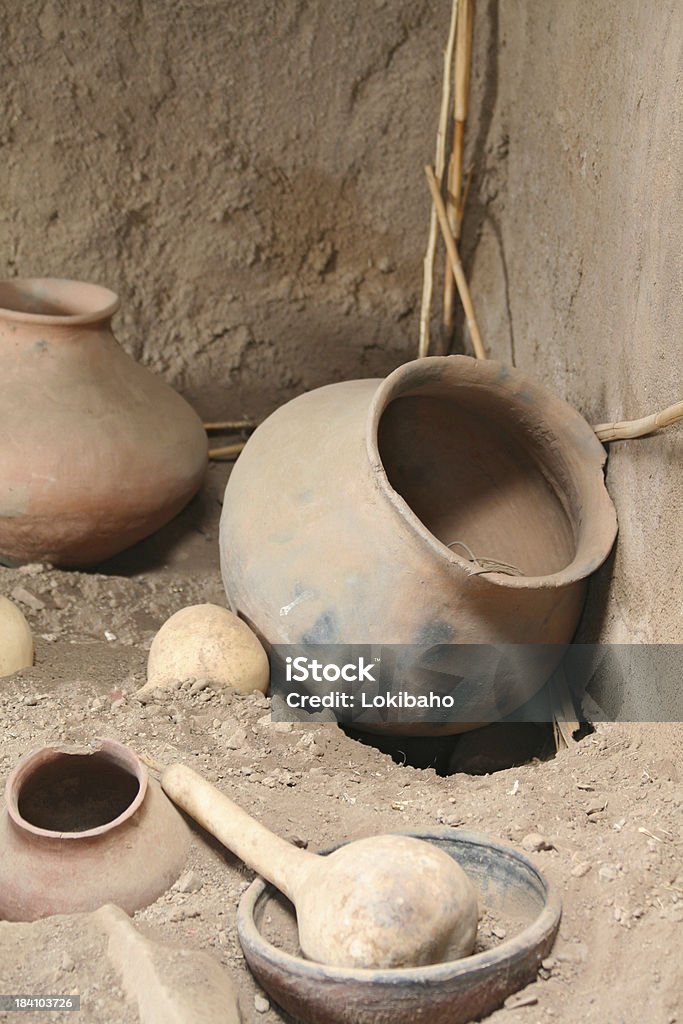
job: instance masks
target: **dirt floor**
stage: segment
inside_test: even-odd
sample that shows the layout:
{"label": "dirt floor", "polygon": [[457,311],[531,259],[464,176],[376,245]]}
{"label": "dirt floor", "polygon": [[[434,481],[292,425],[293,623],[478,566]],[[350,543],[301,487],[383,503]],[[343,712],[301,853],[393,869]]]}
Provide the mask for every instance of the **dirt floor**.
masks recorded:
{"label": "dirt floor", "polygon": [[[225,602],[218,566],[217,519],[228,466],[213,464],[202,494],[172,526],[95,573],[64,572],[38,566],[0,570],[0,592],[20,603],[36,636],[36,667],[1,681],[0,703],[5,729],[0,759],[2,777],[28,751],[56,741],[82,743],[104,735],[122,740],[153,764],[182,761],[196,768],[280,834],[312,849],[375,832],[465,826],[522,848],[535,845],[526,837],[539,832],[548,848],[528,854],[559,888],[565,906],[558,941],[537,982],[524,991],[526,1005],[498,1010],[489,1021],[675,1024],[682,1004],[680,962],[683,898],[680,729],[665,725],[601,725],[567,752],[488,774],[437,775],[433,768],[411,768],[331,727],[269,722],[269,699],[181,686],[164,700],[143,704],[134,694],[144,680],[147,652],[156,630],[171,613],[192,602]],[[134,918],[147,935],[193,950],[209,951],[234,977],[244,1022],[288,1019],[266,1002],[244,964],[235,929],[235,905],[253,875],[230,856],[196,836],[182,882]],[[41,942],[14,924],[0,926],[2,991],[80,991],[83,1008],[77,1020],[94,1024],[137,1021],[136,1007],[127,1004],[120,985],[88,943],[79,949],[78,932],[67,917],[44,923]],[[480,937],[484,946],[505,940],[505,926],[486,920]],[[450,740],[434,754],[458,766],[458,740]],[[73,1015],[49,1014],[48,1020],[74,1020]],[[504,764],[499,734],[493,742]],[[25,1014],[27,1023],[47,1016]]]}

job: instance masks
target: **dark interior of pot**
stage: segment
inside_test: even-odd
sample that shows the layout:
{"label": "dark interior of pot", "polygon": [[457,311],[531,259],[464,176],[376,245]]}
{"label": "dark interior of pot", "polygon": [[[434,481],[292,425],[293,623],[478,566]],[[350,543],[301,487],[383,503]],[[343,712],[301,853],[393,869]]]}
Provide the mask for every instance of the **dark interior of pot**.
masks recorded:
{"label": "dark interior of pot", "polygon": [[515,415],[515,406],[498,404],[489,395],[462,388],[448,396],[414,395],[395,398],[382,413],[378,430],[378,449],[390,483],[430,532],[460,557],[511,576],[545,576],[562,570],[574,560],[576,549],[574,530],[563,501],[553,482],[563,475],[559,455],[543,442],[541,430],[533,434]]}
{"label": "dark interior of pot", "polygon": [[38,828],[57,832],[78,833],[101,827],[115,820],[128,809],[138,794],[140,786],[137,776],[112,760],[106,753],[98,752],[90,755],[59,754],[52,760],[35,768],[24,781],[18,795],[18,810],[24,821]]}

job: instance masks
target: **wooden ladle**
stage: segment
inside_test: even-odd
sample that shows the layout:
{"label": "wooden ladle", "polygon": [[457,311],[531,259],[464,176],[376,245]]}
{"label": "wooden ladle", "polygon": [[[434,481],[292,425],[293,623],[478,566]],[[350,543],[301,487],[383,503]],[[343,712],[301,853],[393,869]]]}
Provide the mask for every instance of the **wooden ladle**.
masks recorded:
{"label": "wooden ladle", "polygon": [[194,771],[179,764],[165,769],[160,782],[169,797],[240,859],[282,891],[295,905],[301,949],[306,957],[329,965],[359,968],[391,968],[417,966],[468,955],[473,949],[479,912],[474,887],[461,867],[446,853],[430,843],[408,836],[384,835],[352,841],[324,857],[296,848],[264,827]]}

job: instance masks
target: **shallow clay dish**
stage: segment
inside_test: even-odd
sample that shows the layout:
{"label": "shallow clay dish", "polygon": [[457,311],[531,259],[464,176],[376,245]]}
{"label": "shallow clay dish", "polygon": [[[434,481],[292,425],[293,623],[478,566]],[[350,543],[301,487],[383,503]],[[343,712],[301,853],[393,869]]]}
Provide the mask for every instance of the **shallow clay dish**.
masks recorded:
{"label": "shallow clay dish", "polygon": [[[551,950],[561,917],[560,898],[540,872],[524,855],[478,834],[456,829],[422,833],[405,833],[436,844],[456,859],[478,888],[480,904],[479,952],[465,958],[423,967],[375,971],[326,967],[303,958],[298,951],[295,916],[290,903],[261,879],[256,879],[243,895],[238,912],[238,934],[247,963],[260,984],[277,1003],[302,1024],[411,1024],[423,1020],[433,1024],[462,1024],[489,1014],[514,992],[535,979],[540,962]],[[506,927],[506,939],[496,944],[490,926]]]}

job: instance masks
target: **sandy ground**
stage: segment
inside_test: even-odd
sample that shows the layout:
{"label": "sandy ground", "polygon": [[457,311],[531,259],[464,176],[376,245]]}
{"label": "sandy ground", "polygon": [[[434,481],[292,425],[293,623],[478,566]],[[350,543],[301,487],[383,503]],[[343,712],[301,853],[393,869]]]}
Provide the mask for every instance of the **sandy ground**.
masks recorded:
{"label": "sandy ground", "polygon": [[[2,777],[28,751],[56,741],[80,743],[101,735],[118,738],[158,765],[180,760],[193,766],[276,831],[312,849],[375,832],[465,826],[521,848],[528,833],[541,833],[548,849],[528,854],[560,889],[565,908],[558,941],[537,982],[526,990],[528,1006],[494,1012],[491,1022],[622,1024],[674,1024],[683,1005],[680,967],[683,890],[680,805],[680,727],[665,725],[601,725],[567,752],[487,774],[456,773],[447,777],[406,765],[332,727],[269,722],[269,698],[180,688],[163,701],[143,704],[133,695],[144,680],[147,651],[155,631],[171,613],[192,602],[225,602],[218,566],[217,519],[228,467],[214,464],[200,497],[165,531],[93,573],[61,572],[42,567],[0,570],[0,592],[20,602],[36,636],[36,667],[1,681],[0,707],[5,725],[0,760]],[[245,1021],[271,1022],[288,1019],[266,1001],[244,965],[235,929],[235,905],[253,875],[230,855],[196,835],[184,881],[134,918],[147,934],[176,945],[210,952],[231,972]],[[90,947],[79,950],[78,931],[64,918],[46,923],[41,945],[10,924],[0,927],[0,991],[80,991],[84,1008],[77,1019],[92,1024],[136,1021],[137,1014]],[[457,740],[448,740],[449,749],[434,752],[457,763]],[[74,1015],[50,1014],[49,1020],[74,1020]],[[46,1020],[28,1013],[26,1021]]]}

